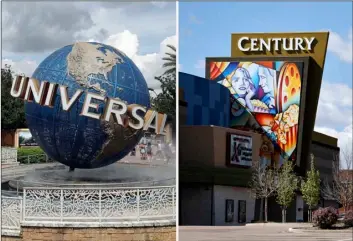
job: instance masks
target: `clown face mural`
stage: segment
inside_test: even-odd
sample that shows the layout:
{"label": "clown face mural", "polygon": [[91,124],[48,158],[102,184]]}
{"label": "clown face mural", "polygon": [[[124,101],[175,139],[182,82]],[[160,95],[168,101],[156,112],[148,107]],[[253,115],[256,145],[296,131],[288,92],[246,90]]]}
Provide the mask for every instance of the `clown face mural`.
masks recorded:
{"label": "clown face mural", "polygon": [[232,110],[231,127],[241,126],[253,122],[251,125],[255,127],[260,126],[262,130],[277,149],[281,150],[285,159],[291,157],[295,150],[297,145],[301,90],[303,66],[303,63],[299,62],[267,61],[262,61],[258,62],[210,62],[208,72],[209,79],[216,81],[229,89],[231,94]]}

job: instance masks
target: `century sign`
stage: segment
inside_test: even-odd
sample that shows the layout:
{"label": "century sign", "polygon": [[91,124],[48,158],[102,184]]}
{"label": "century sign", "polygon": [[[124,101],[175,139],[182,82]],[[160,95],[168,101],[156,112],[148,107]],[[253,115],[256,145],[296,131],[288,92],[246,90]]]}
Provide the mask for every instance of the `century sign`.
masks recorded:
{"label": "century sign", "polygon": [[[315,40],[315,37],[309,37],[311,38],[303,37],[281,38],[267,38],[266,40],[262,38],[252,38],[245,36],[238,39],[238,49],[244,52],[255,51],[263,51],[265,50],[270,51],[274,51],[272,50],[278,51],[282,49],[288,51],[298,51],[302,50],[311,51],[313,46],[312,46]],[[249,43],[251,44],[248,48],[244,46]]]}
{"label": "century sign", "polygon": [[[148,119],[146,121],[137,113],[146,113],[147,109],[146,108],[136,104],[127,105],[124,101],[114,98],[107,97],[96,94],[97,93],[86,92],[86,95],[80,115],[100,120],[109,121],[113,118],[113,121],[125,127],[129,127],[137,130],[141,129],[145,130],[154,129],[156,133],[165,135],[166,133],[164,129],[166,123],[167,115],[158,113],[154,111],[148,115]],[[12,83],[11,94],[13,97],[22,99],[28,102],[34,102],[40,105],[52,108],[54,107],[55,95],[58,88],[60,93],[62,110],[65,111],[69,111],[74,104],[85,91],[78,89],[77,90],[70,99],[68,95],[67,86],[60,85],[46,81],[39,82],[37,79],[21,76],[17,76]],[[105,103],[104,111],[103,114],[92,112],[89,110],[92,109],[98,111],[99,106],[94,99]],[[158,119],[162,117],[162,121]]]}

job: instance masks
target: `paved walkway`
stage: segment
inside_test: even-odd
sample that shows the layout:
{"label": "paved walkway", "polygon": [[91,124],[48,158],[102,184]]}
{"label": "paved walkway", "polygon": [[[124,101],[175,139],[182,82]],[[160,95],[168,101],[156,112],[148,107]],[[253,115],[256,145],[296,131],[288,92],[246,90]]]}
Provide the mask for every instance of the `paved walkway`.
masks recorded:
{"label": "paved walkway", "polygon": [[352,236],[353,236],[352,229],[348,230],[328,230],[322,231],[322,230],[306,232],[294,232],[296,233],[289,232],[289,228],[293,227],[293,224],[279,224],[277,225],[260,225],[238,226],[227,227],[223,226],[199,227],[200,226],[187,227],[183,226],[179,227],[179,240],[182,241],[258,241],[296,241],[300,240],[307,241],[353,241]]}

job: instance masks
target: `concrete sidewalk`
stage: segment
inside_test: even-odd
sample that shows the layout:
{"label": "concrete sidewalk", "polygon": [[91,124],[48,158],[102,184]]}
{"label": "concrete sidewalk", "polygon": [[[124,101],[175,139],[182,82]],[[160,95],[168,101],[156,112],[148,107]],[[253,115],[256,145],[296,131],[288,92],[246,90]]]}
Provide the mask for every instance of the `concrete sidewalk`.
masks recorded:
{"label": "concrete sidewalk", "polygon": [[288,227],[286,226],[293,228],[298,228],[302,227],[304,228],[311,227],[312,225],[311,223],[307,223],[291,222],[282,223],[276,222],[269,222],[267,223],[248,223],[244,225],[247,227]]}
{"label": "concrete sidewalk", "polygon": [[296,241],[300,240],[311,241],[352,241],[352,231],[347,230],[339,232],[337,230],[334,232],[322,232],[321,230],[317,230],[317,232],[289,232],[289,229],[295,227],[309,227],[310,225],[303,223],[267,223],[265,224],[254,224],[239,226],[179,226],[179,241],[261,241]]}
{"label": "concrete sidewalk", "polygon": [[317,232],[324,233],[347,233],[352,234],[352,238],[353,236],[353,228],[339,229],[321,229],[310,227],[290,227],[288,231],[292,233],[313,233]]}

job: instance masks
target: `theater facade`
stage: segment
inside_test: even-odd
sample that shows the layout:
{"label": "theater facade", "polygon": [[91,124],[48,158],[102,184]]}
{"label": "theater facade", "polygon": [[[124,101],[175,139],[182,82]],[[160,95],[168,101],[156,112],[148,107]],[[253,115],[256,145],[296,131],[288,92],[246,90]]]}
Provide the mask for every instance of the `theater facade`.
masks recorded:
{"label": "theater facade", "polygon": [[[316,166],[319,170],[322,179],[332,179],[332,157],[340,154],[336,139],[313,131],[315,120],[328,39],[328,32],[310,33],[232,34],[231,57],[212,57],[206,58],[205,78],[179,73],[179,160],[180,178],[179,195],[180,225],[231,225],[247,223],[261,219],[263,212],[263,203],[251,197],[248,186],[251,176],[250,167],[255,160],[271,166],[279,166],[288,161],[294,162],[297,176],[304,176],[310,165],[310,153],[314,153]],[[287,221],[291,222],[307,220],[306,212],[307,208],[298,189],[295,200],[287,212]],[[281,221],[281,210],[274,200],[269,201],[269,221]],[[336,205],[333,201],[321,199],[320,206]]]}

